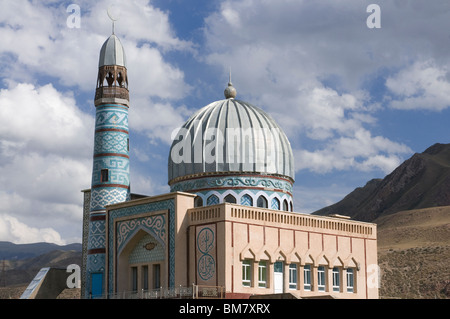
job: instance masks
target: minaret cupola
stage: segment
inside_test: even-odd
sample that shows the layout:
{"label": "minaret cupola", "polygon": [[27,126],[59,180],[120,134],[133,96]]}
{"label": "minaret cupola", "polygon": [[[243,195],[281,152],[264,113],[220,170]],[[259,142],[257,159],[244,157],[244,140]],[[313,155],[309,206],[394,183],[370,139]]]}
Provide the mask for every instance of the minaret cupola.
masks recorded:
{"label": "minaret cupola", "polygon": [[127,70],[126,59],[126,55],[123,47],[118,37],[113,33],[104,43],[100,51],[98,76],[97,81],[97,86],[95,100],[103,98],[112,98],[129,99]]}

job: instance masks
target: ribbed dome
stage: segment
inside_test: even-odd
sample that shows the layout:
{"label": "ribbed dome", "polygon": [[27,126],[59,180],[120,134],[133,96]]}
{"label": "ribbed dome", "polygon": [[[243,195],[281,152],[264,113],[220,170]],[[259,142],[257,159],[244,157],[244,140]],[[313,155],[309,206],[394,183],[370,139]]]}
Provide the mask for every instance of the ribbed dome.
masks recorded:
{"label": "ribbed dome", "polygon": [[126,57],[124,49],[118,37],[112,34],[104,43],[101,49],[100,54],[99,63],[99,67],[106,65],[117,65],[126,67]]}
{"label": "ribbed dome", "polygon": [[204,107],[194,114],[182,127],[173,141],[170,152],[168,168],[169,184],[175,179],[192,175],[199,175],[219,173],[248,173],[271,174],[289,177],[294,181],[294,161],[291,146],[285,134],[270,116],[260,109],[248,103],[232,98],[214,102]]}

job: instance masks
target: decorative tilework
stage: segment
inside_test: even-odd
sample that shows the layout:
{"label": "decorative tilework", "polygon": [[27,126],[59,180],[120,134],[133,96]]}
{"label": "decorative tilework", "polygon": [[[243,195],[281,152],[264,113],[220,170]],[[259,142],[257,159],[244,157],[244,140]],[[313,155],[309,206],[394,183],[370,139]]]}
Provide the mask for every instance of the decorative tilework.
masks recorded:
{"label": "decorative tilework", "polygon": [[208,206],[213,205],[219,204],[219,198],[215,195],[210,195],[207,199],[207,204]]}
{"label": "decorative tilework", "polygon": [[201,191],[195,193],[200,197],[201,197],[206,206],[213,205],[224,202],[227,195],[232,195],[237,199],[237,203],[248,206],[256,206],[258,197],[262,195],[265,197],[270,205],[268,208],[276,210],[281,210],[281,206],[280,203],[285,199],[288,203],[292,203],[292,196],[286,193],[274,191],[267,190],[249,189],[215,189],[213,190]]}
{"label": "decorative tilework", "polygon": [[[96,114],[94,144],[94,156],[92,176],[90,206],[90,212],[99,211],[103,211],[107,205],[123,202],[129,199],[129,183],[128,118],[128,108],[120,105],[110,104],[101,104],[96,106]],[[105,221],[93,220],[91,219],[89,223],[89,232],[87,249],[101,251],[106,248],[106,228]],[[85,296],[89,295],[91,274],[95,272],[104,272],[105,268],[105,253],[96,253],[87,255],[86,266],[85,288],[84,291]],[[108,180],[102,182],[100,178],[102,170],[108,169]],[[118,154],[113,156],[109,154]]]}
{"label": "decorative tilework", "polygon": [[[89,275],[89,273],[98,272],[104,272],[105,268],[105,254],[91,254],[87,256],[87,271]],[[90,275],[86,278],[89,279]],[[86,288],[90,287],[89,286],[88,284]]]}
{"label": "decorative tilework", "polygon": [[[159,261],[163,261],[165,256],[165,250],[164,246],[151,235],[147,234],[137,243],[135,247],[132,251],[129,256],[129,263],[132,264],[141,263],[145,263]],[[152,250],[148,250],[144,247],[149,244],[153,244],[154,248]]]}
{"label": "decorative tilework", "polygon": [[123,202],[128,198],[129,194],[129,190],[122,188],[113,188],[106,187],[102,188],[95,188],[91,190],[91,211],[103,210],[106,205]]}
{"label": "decorative tilework", "polygon": [[267,177],[260,177],[256,175],[254,176],[230,176],[210,177],[198,178],[189,180],[181,181],[172,185],[171,186],[171,192],[178,191],[188,191],[213,188],[226,188],[230,189],[234,187],[254,187],[278,189],[292,194],[293,188],[293,184],[286,180]]}
{"label": "decorative tilework", "polygon": [[210,225],[199,226],[195,228],[196,238],[195,245],[196,249],[195,253],[196,261],[196,279],[199,284],[204,285],[217,285],[217,267],[215,258],[217,255],[217,248],[216,229],[216,225],[212,224],[208,224]]}
{"label": "decorative tilework", "polygon": [[109,131],[104,131],[95,133],[94,154],[107,153],[115,153],[124,154],[128,155],[128,141],[129,135],[123,132]]}
{"label": "decorative tilework", "polygon": [[251,196],[247,194],[246,194],[241,197],[241,199],[240,204],[242,205],[249,206],[253,206],[253,200]]}
{"label": "decorative tilework", "polygon": [[105,225],[105,220],[97,220],[95,221],[91,221],[89,225],[89,233],[88,250],[93,249],[104,248],[105,246],[106,235],[105,230],[106,230]]}
{"label": "decorative tilework", "polygon": [[82,255],[81,278],[81,297],[84,298],[85,296],[86,271],[87,260],[87,256],[89,232],[90,202],[91,192],[89,190],[84,191],[83,210],[83,216],[82,239]]}
{"label": "decorative tilework", "polygon": [[214,258],[210,253],[215,247],[215,235],[213,230],[209,227],[205,227],[199,231],[197,237],[197,249],[200,253],[198,258],[197,267],[197,271],[199,276],[202,280],[207,281],[211,279],[215,274],[215,262]]}
{"label": "decorative tilework", "polygon": [[273,198],[271,202],[271,209],[278,210],[280,209],[280,203],[279,199],[275,198]]}
{"label": "decorative tilework", "polygon": [[133,219],[124,221],[117,223],[117,246],[119,254],[122,249],[125,245],[128,240],[135,234],[137,229],[143,229],[153,235],[159,243],[165,246],[166,240],[166,230],[165,228],[166,224],[165,219],[163,215],[154,215],[156,216],[151,216],[137,219]]}
{"label": "decorative tilework", "polygon": [[175,204],[173,199],[169,199],[156,202],[116,209],[109,211],[108,218],[109,227],[107,231],[108,233],[108,253],[109,257],[108,264],[109,265],[108,280],[109,293],[113,293],[114,260],[113,259],[114,253],[113,249],[114,245],[113,241],[114,235],[114,221],[116,218],[140,215],[141,214],[164,210],[168,211],[169,220],[167,225],[168,235],[166,239],[166,248],[168,249],[169,287],[175,287]]}
{"label": "decorative tilework", "polygon": [[92,185],[97,185],[101,184],[100,177],[101,179],[101,169],[109,169],[109,178],[108,183],[117,184],[121,184],[127,186],[129,185],[129,159],[121,157],[113,156],[103,156],[101,157],[94,158],[93,172],[92,177]]}
{"label": "decorative tilework", "polygon": [[128,111],[122,108],[115,105],[110,105],[112,106],[101,108],[96,108],[96,128],[110,128],[123,129],[128,130]]}

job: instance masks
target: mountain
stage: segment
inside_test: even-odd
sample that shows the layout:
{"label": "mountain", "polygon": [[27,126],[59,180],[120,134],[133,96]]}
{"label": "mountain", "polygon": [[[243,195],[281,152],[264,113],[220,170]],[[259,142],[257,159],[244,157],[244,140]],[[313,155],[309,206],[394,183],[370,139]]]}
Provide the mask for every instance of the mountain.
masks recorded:
{"label": "mountain", "polygon": [[450,259],[450,144],[435,144],[421,153],[416,153],[383,179],[373,179],[364,186],[357,188],[340,201],[313,213],[319,215],[340,214],[349,216],[357,220],[377,223],[378,251],[378,260],[381,272],[380,298],[450,298],[450,270],[448,266]]}
{"label": "mountain", "polygon": [[38,256],[55,250],[68,251],[81,251],[82,247],[80,243],[75,243],[67,245],[62,246],[51,243],[46,243],[42,242],[38,243],[22,244],[16,244],[9,242],[4,241],[0,241],[0,260],[18,260],[30,258]]}
{"label": "mountain", "polygon": [[8,260],[4,259],[0,261],[0,287],[4,287],[18,285],[23,285],[27,286],[34,278],[41,268],[47,267],[62,268],[67,268],[68,265],[75,264],[81,266],[82,260],[82,255],[81,250],[53,250],[33,257],[32,258]]}
{"label": "mountain", "polygon": [[450,144],[435,144],[421,153],[416,153],[383,179],[373,179],[364,186],[356,189],[339,202],[312,213],[318,215],[340,214],[349,216],[356,220],[371,222],[379,217],[395,213],[400,211],[450,205]]}

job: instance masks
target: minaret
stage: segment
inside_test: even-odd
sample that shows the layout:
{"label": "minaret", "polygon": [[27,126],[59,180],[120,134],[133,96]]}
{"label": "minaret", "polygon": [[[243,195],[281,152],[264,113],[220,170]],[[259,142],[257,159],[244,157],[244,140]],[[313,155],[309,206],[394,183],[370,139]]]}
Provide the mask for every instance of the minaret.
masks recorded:
{"label": "minaret", "polygon": [[130,196],[129,167],[129,141],[128,120],[129,98],[128,83],[125,52],[113,29],[113,33],[105,42],[100,51],[98,75],[94,102],[96,111],[92,181],[91,186],[91,194],[88,243],[87,252],[86,274],[85,297],[98,297],[105,292],[105,279],[106,215],[105,206],[126,201]]}

